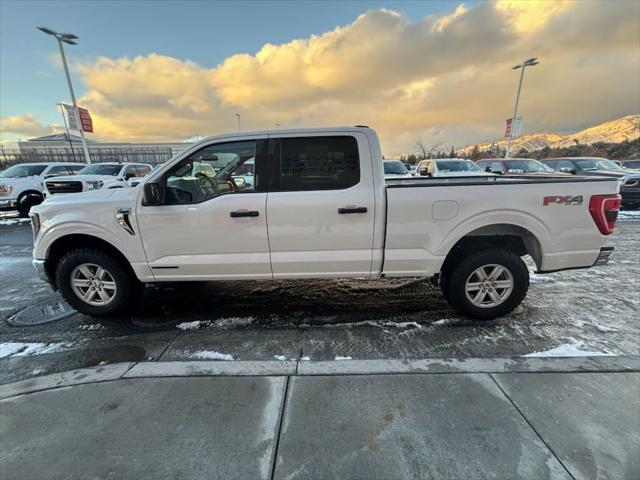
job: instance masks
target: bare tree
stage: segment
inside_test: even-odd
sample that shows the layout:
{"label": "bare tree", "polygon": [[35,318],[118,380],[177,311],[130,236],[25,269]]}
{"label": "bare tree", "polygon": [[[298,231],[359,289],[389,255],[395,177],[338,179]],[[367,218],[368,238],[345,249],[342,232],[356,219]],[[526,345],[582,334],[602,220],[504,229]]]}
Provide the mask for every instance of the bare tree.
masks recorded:
{"label": "bare tree", "polygon": [[416,144],[416,148],[418,151],[418,155],[420,158],[420,160],[428,158],[433,158],[434,151],[440,146],[440,143],[435,144],[430,148],[423,143],[422,137],[418,137]]}

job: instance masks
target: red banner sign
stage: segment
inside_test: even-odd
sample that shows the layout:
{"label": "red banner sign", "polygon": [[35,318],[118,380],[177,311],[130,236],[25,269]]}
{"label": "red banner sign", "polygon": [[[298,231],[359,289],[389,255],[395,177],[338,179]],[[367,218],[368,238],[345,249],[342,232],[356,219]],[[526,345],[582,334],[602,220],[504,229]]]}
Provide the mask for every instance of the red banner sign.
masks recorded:
{"label": "red banner sign", "polygon": [[87,109],[82,108],[78,106],[78,111],[80,119],[81,125],[83,131],[93,133],[92,119]]}

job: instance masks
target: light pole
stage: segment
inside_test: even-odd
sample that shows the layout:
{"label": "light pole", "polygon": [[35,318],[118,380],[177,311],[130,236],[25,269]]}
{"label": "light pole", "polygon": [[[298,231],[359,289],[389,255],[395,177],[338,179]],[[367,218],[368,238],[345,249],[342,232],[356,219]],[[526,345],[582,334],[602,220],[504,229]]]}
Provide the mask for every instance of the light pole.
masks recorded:
{"label": "light pole", "polygon": [[241,124],[241,115],[238,113],[233,114],[237,117],[238,129],[238,131],[242,131]]}
{"label": "light pole", "polygon": [[58,44],[67,81],[74,109],[74,113],[76,118],[76,122],[78,126],[81,138],[83,149],[87,164],[91,164],[91,161],[80,119],[75,96],[72,85],[70,76],[62,43],[66,43],[72,45],[76,45],[78,37],[71,33],[60,33],[46,27],[36,27],[41,31],[56,38]]}
{"label": "light pole", "polygon": [[523,80],[525,68],[529,66],[534,66],[538,64],[537,58],[531,58],[526,60],[521,64],[519,64],[513,67],[514,70],[521,69],[521,73],[519,81],[516,99],[515,104],[514,113],[511,122],[511,128],[510,128],[508,144],[506,151],[505,158],[509,158],[509,156],[512,140],[516,119],[519,101]]}

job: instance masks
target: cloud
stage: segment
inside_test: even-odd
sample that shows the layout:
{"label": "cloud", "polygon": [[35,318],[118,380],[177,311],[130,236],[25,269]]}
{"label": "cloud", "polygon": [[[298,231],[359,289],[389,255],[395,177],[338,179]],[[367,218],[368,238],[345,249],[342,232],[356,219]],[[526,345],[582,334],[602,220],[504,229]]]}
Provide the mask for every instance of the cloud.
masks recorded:
{"label": "cloud", "polygon": [[39,122],[34,114],[27,114],[23,115],[2,117],[0,120],[0,132],[12,134],[23,137],[33,137],[46,135],[54,133],[60,130],[59,125],[45,125]]}
{"label": "cloud", "polygon": [[368,124],[378,129],[386,155],[412,150],[418,135],[431,144],[438,143],[446,147],[499,137],[511,112],[519,73],[510,67],[528,57],[539,56],[541,64],[526,71],[521,106],[525,133],[543,129],[571,130],[640,110],[640,3],[631,1],[601,1],[529,2],[503,0],[483,3],[469,8],[459,5],[443,16],[429,16],[413,23],[395,11],[383,9],[366,12],[348,24],[324,33],[279,44],[266,44],[254,54],[243,53],[230,56],[216,66],[206,66],[180,59],[151,53],[133,58],[101,58],[77,66],[87,93],[80,102],[92,111],[97,138],[128,141],[168,141],[235,130],[235,113],[241,113],[244,129],[298,126]]}

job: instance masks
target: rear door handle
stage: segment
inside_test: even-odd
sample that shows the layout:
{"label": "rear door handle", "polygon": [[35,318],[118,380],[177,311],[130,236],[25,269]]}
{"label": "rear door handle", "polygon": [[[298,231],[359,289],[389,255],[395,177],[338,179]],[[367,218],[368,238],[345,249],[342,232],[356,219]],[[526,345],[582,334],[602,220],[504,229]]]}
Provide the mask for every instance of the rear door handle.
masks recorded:
{"label": "rear door handle", "polygon": [[244,210],[239,210],[237,211],[231,211],[230,213],[230,217],[234,218],[245,217],[258,217],[260,212],[256,211]]}
{"label": "rear door handle", "polygon": [[338,209],[338,213],[341,214],[356,214],[367,213],[367,207],[343,207]]}

